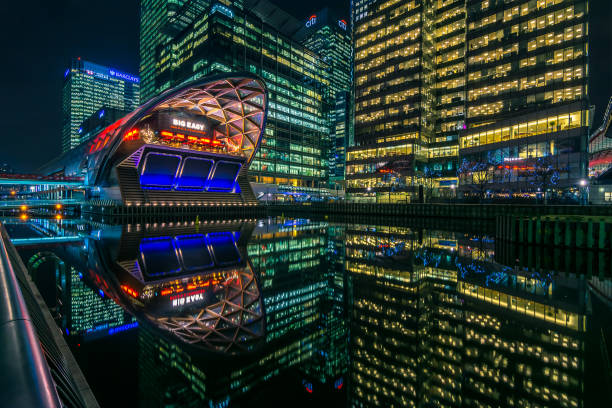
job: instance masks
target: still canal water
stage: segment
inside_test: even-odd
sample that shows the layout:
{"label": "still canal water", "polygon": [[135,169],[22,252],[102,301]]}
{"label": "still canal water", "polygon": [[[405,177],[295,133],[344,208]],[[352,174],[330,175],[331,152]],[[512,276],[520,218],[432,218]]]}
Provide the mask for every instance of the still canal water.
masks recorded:
{"label": "still canal water", "polygon": [[[605,335],[610,329],[610,305],[604,296],[609,287],[597,280],[578,278],[567,271],[527,271],[515,264],[504,266],[492,235],[396,226],[380,226],[299,219],[268,219],[247,221],[183,222],[110,226],[90,222],[37,220],[8,222],[7,229],[17,245],[22,258],[68,342],[102,407],[350,406],[413,407],[419,406],[602,407],[610,403],[609,367],[605,361]],[[27,239],[62,235],[52,243]]]}

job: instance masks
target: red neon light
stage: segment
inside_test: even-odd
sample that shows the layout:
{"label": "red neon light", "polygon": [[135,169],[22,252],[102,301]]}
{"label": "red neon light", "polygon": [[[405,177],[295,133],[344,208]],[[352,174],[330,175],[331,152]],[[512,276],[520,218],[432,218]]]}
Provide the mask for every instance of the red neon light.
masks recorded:
{"label": "red neon light", "polygon": [[346,25],[347,24],[345,20],[343,19],[339,21]]}
{"label": "red neon light", "polygon": [[123,290],[131,296],[135,298],[139,297],[138,296],[138,292],[126,285],[120,285],[121,289]]}
{"label": "red neon light", "polygon": [[172,132],[162,131],[161,132],[161,136],[163,137],[167,137],[171,138],[173,137],[173,133]]}
{"label": "red neon light", "polygon": [[180,293],[185,291],[185,287],[179,286],[170,286],[165,288],[161,290],[160,295],[165,296],[175,294],[169,298],[172,300],[195,294],[201,293],[205,290],[200,289],[199,291],[193,292],[188,292],[195,290],[199,288],[206,288],[212,285],[218,284],[223,281],[222,277],[213,277],[204,281],[200,281],[192,282],[186,285],[187,292],[185,294],[178,296]]}
{"label": "red neon light", "polygon": [[138,140],[139,137],[138,136],[139,130],[137,129],[133,129],[124,135],[124,141]]}
{"label": "red neon light", "polygon": [[176,134],[174,138],[180,141],[184,141],[185,139],[185,135],[181,134]]}

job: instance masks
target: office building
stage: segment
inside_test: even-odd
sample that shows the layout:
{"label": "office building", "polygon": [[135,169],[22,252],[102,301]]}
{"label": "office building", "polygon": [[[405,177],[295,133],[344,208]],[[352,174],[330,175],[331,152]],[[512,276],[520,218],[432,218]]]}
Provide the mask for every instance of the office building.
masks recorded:
{"label": "office building", "polygon": [[353,1],[352,13],[355,53],[355,146],[349,149],[347,164],[347,197],[357,200],[377,202],[425,200],[432,196],[449,196],[457,191],[464,196],[504,196],[509,197],[575,193],[586,174],[587,163],[586,142],[589,125],[587,82],[588,2],[575,0],[503,1],[448,0],[449,1]]}
{"label": "office building", "polygon": [[434,104],[433,84],[435,71],[433,39],[434,9],[419,2],[374,1],[370,2],[354,2],[352,11],[354,48],[355,108],[355,146],[348,148],[346,173],[348,197],[355,200],[379,202],[411,201],[419,191],[421,175],[427,160],[427,144],[432,137],[434,122],[429,116]]}
{"label": "office building", "polygon": [[516,271],[492,262],[494,251],[482,242],[483,238],[443,231],[427,231],[385,226],[347,225],[346,230],[346,272],[351,295],[348,306],[349,330],[349,406],[449,406],[548,406],[581,407],[585,404],[584,379],[587,341],[585,335],[589,314],[585,283],[556,276],[553,281],[536,273]]}
{"label": "office building", "polygon": [[579,193],[581,181],[586,180],[588,163],[587,148],[588,131],[590,124],[587,91],[588,51],[588,2],[584,0],[542,0],[509,2],[491,1],[467,1],[466,71],[467,97],[465,107],[467,129],[460,131],[460,158],[459,181],[461,194],[515,197],[529,195],[554,196],[558,194]]}
{"label": "office building", "polygon": [[592,186],[589,196],[589,201],[598,204],[608,204],[612,203],[612,173],[610,170],[612,167],[612,134],[610,125],[612,122],[612,99],[611,97],[604,114],[602,122],[600,126],[592,132],[589,138],[589,181]]}
{"label": "office building", "polygon": [[81,141],[86,141],[94,137],[104,129],[131,112],[116,108],[102,107],[96,111],[84,120],[78,130]]}
{"label": "office building", "polygon": [[159,46],[168,42],[208,8],[211,0],[141,0],[140,26],[139,41],[141,87],[140,92],[142,103],[147,102],[159,93],[155,88],[155,69],[158,62],[156,58],[156,51]]}
{"label": "office building", "polygon": [[329,160],[329,179],[332,187],[341,187],[344,179],[346,147],[352,143],[352,109],[351,104],[352,70],[352,45],[349,25],[345,19],[339,16],[334,16],[330,9],[326,8],[311,15],[294,37],[312,51],[318,54],[328,66],[329,84],[327,96],[330,100],[328,118],[331,127],[330,131]]}
{"label": "office building", "polygon": [[139,77],[121,71],[83,60],[79,57],[72,60],[71,65],[64,73],[64,82],[62,92],[62,152],[66,152],[85,141],[79,132],[82,122],[102,107],[114,108],[125,111],[131,111],[139,105]]}
{"label": "office building", "polygon": [[[330,135],[326,94],[329,86],[328,66],[321,57],[309,50],[291,37],[301,28],[301,23],[266,1],[246,2],[230,2],[216,2],[178,34],[173,35],[156,46],[155,74],[143,76],[144,87],[153,87],[156,94],[180,82],[220,72],[243,71],[257,74],[265,81],[269,94],[269,100],[266,130],[259,150],[250,166],[250,178],[259,197],[317,194],[326,185],[328,176],[327,149]],[[158,10],[146,1],[148,7],[142,7],[143,23]],[[162,27],[164,33],[172,31]]]}

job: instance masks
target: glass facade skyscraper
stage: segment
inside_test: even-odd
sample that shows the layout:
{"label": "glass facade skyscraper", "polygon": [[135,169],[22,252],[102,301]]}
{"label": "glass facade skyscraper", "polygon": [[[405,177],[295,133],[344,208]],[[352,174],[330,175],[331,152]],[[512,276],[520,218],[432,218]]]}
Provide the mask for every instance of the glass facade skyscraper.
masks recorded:
{"label": "glass facade skyscraper", "polygon": [[349,23],[344,19],[332,16],[330,10],[326,8],[310,16],[295,37],[309,49],[320,55],[329,66],[329,78],[330,84],[327,95],[330,100],[329,109],[330,132],[329,159],[329,179],[332,184],[344,181],[345,158],[347,145],[352,142],[352,110],[351,106],[352,66],[352,48]]}
{"label": "glass facade skyscraper", "polygon": [[139,77],[94,63],[76,58],[72,60],[71,67],[65,71],[62,95],[62,153],[75,147],[84,141],[81,135],[80,127],[85,119],[102,107],[114,108],[125,111],[131,111],[139,105]]}
{"label": "glass facade skyscraper", "polygon": [[140,55],[140,77],[142,78],[141,99],[143,103],[147,101],[158,94],[154,83],[155,69],[157,64],[156,53],[157,47],[168,42],[177,34],[208,8],[211,0],[141,0],[140,27],[140,41],[139,45]]}
{"label": "glass facade skyscraper", "polygon": [[355,146],[349,148],[347,156],[347,193],[350,198],[371,201],[406,201],[417,191],[422,177],[420,173],[427,159],[427,144],[433,136],[433,121],[429,116],[434,104],[433,84],[434,80],[433,28],[434,11],[432,2],[373,1],[369,2],[354,2],[352,11],[355,58],[354,72],[355,80]]}
{"label": "glass facade skyscraper", "polygon": [[[587,177],[588,160],[586,147],[590,122],[587,93],[588,51],[588,2],[584,0],[540,0],[536,1],[516,1],[509,4],[490,1],[467,1],[467,40],[466,71],[467,97],[465,107],[466,129],[460,133],[460,189],[466,194],[482,193],[484,184],[488,192],[506,192],[510,195],[535,192],[579,190],[579,181]],[[473,163],[480,163],[475,169]]]}
{"label": "glass facade skyscraper", "polygon": [[349,149],[347,168],[347,194],[354,199],[377,202],[404,202],[427,199],[430,195],[448,196],[456,186],[461,195],[500,196],[537,195],[575,191],[580,180],[586,177],[587,165],[586,142],[589,127],[587,82],[588,28],[588,2],[583,0],[499,1],[495,0],[399,1],[356,0],[352,3],[355,55],[355,146]]}
{"label": "glass facade skyscraper", "polygon": [[[242,1],[229,2],[216,2],[179,33],[171,35],[166,40],[156,43],[154,75],[143,75],[143,86],[155,94],[184,81],[215,73],[235,71],[245,71],[258,74],[266,83],[269,93],[269,107],[266,130],[261,146],[249,169],[251,181],[257,183],[255,187],[256,192],[266,191],[269,186],[277,191],[297,190],[304,194],[311,194],[326,185],[328,176],[327,150],[330,136],[330,124],[328,118],[329,65],[319,56],[292,38],[291,34],[298,30],[300,24],[286,15],[284,26],[277,21],[261,19],[262,13],[257,14],[254,8],[245,6]],[[147,6],[142,8],[142,22],[149,20],[143,15],[158,15],[152,3],[145,2]],[[143,74],[148,69],[143,59],[141,70]],[[171,30],[161,27],[165,34]],[[141,44],[150,40],[141,38]]]}

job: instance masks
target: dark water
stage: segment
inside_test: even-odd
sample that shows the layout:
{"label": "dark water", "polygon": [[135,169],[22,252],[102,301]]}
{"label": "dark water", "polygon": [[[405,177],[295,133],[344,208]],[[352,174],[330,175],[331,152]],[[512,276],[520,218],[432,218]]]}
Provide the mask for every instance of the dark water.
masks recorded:
{"label": "dark water", "polygon": [[[182,407],[272,406],[431,407],[437,406],[588,407],[612,406],[605,353],[612,320],[605,294],[610,295],[610,283],[591,277],[576,277],[571,271],[525,270],[520,259],[508,266],[508,249],[497,246],[493,234],[395,226],[380,226],[297,219],[271,219],[255,221],[190,222],[111,226],[75,221],[33,221],[8,223],[7,228],[19,244],[19,251],[72,349],[101,406]],[[65,242],[30,242],[22,239],[61,234]]]}

